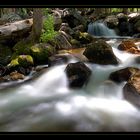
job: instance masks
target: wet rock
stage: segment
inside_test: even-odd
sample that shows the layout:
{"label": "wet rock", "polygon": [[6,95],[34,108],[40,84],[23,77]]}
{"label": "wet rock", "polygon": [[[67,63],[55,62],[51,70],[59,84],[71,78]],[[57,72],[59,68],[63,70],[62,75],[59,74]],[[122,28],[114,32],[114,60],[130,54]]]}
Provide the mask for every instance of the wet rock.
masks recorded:
{"label": "wet rock", "polygon": [[104,41],[102,40],[98,40],[100,41],[95,41],[97,42],[93,43],[86,48],[83,54],[87,57],[89,61],[97,64],[101,64],[105,65],[110,64],[114,65],[118,64],[117,58],[116,57],[113,52],[112,47]]}
{"label": "wet rock", "polygon": [[91,74],[91,71],[84,63],[80,62],[75,62],[77,63],[72,63],[68,64],[65,70],[66,74],[68,78],[68,81],[69,87],[75,88],[74,87],[80,88],[81,87],[88,82],[89,78]]}
{"label": "wet rock", "polygon": [[16,71],[11,73],[10,74],[10,79],[13,80],[17,80],[22,79],[22,81],[25,77],[23,74],[19,73]]}
{"label": "wet rock", "polygon": [[129,80],[123,88],[123,92],[124,98],[133,104],[139,107],[140,107],[140,71],[136,73],[129,79]]}
{"label": "wet rock", "polygon": [[109,77],[109,79],[118,83],[125,81],[128,81],[131,76],[135,73],[139,71],[140,71],[138,68],[131,67],[127,67],[127,68],[122,69],[111,73]]}
{"label": "wet rock", "polygon": [[49,57],[49,65],[51,66],[63,64],[67,63],[69,59],[67,55],[58,55],[60,54]]}
{"label": "wet rock", "polygon": [[137,46],[136,46],[134,41],[130,40],[124,40],[126,41],[122,41],[122,42],[118,47],[118,49],[122,51],[126,51],[130,53],[136,54],[140,53],[140,50],[138,50]]}

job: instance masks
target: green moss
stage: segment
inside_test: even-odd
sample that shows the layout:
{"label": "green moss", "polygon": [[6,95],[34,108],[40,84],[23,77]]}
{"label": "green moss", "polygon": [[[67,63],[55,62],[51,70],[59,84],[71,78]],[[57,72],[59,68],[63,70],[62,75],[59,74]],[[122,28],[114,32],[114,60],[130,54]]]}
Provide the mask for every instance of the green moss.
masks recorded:
{"label": "green moss", "polygon": [[26,43],[28,42],[23,40],[19,42],[13,47],[14,52],[18,55],[23,55],[21,54],[28,55],[30,54],[30,48],[32,45],[32,43]]}
{"label": "green moss", "polygon": [[11,61],[8,65],[8,67],[12,68],[10,67],[15,67],[15,68],[19,66],[20,67],[26,67],[30,66],[34,64],[33,58],[29,55],[20,55],[15,58],[16,59],[11,60]]}
{"label": "green moss", "polygon": [[51,46],[43,44],[37,44],[35,45],[30,48],[30,52],[33,57],[36,64],[46,64],[48,61],[48,57],[52,55],[53,53],[54,55],[54,48]]}
{"label": "green moss", "polygon": [[20,66],[25,67],[27,67],[34,64],[33,59],[30,55],[22,55],[18,56],[18,61],[20,65]]}
{"label": "green moss", "polygon": [[12,60],[8,65],[8,67],[14,67],[19,65],[18,58],[16,58]]}

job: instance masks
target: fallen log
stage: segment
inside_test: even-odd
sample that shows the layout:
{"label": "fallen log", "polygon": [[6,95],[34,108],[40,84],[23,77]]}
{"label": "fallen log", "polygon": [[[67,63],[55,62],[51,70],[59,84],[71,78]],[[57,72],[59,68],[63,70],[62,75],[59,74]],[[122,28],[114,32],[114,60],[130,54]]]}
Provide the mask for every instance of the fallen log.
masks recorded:
{"label": "fallen log", "polygon": [[33,19],[31,19],[33,18],[29,19],[13,22],[15,23],[8,23],[4,25],[0,26],[0,43],[2,43],[9,40],[17,41],[21,38],[25,36],[29,35],[29,33],[31,30],[31,28],[33,24]]}

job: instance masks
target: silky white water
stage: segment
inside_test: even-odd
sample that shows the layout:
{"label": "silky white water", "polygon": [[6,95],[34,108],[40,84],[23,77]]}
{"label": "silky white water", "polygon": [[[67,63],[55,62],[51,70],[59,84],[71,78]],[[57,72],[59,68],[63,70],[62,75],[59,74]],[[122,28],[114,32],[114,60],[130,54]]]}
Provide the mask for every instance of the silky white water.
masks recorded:
{"label": "silky white water", "polygon": [[105,36],[108,37],[106,36],[111,37],[117,37],[117,36],[114,30],[112,29],[110,29],[102,22],[97,21],[95,22],[91,23],[93,22],[89,23],[87,32],[92,35],[97,36]]}
{"label": "silky white water", "polygon": [[54,66],[48,69],[41,76],[29,83],[26,83],[20,86],[15,87],[8,89],[0,90],[0,131],[16,132],[20,131],[25,132],[34,131],[41,131],[45,132],[52,131],[58,131],[56,132],[65,131],[76,132],[89,131],[93,132],[100,131],[140,131],[140,111],[134,106],[123,98],[122,89],[125,83],[125,82],[118,84],[108,80],[108,77],[111,72],[130,66],[134,66],[140,68],[139,64],[134,63],[134,59],[136,55],[129,54],[116,49],[119,43],[118,44],[116,39],[107,41],[113,48],[113,51],[120,61],[121,62],[118,66],[108,65],[101,65],[88,63],[84,63],[92,70],[92,74],[89,81],[87,85],[80,89],[69,89],[67,85],[67,78],[65,74],[64,70],[67,64],[71,62],[75,62],[80,61],[72,56],[70,61],[66,64]]}

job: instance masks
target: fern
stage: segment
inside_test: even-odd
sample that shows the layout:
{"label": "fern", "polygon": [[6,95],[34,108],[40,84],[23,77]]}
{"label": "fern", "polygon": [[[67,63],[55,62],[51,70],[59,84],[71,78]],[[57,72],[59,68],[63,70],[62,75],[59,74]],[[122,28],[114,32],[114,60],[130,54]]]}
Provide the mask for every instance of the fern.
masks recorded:
{"label": "fern", "polygon": [[40,37],[40,42],[46,42],[53,39],[57,34],[57,33],[54,29],[54,20],[52,15],[48,13],[48,8],[46,8],[45,7],[44,12],[47,17],[48,18],[44,21],[43,26],[44,31],[42,33]]}

